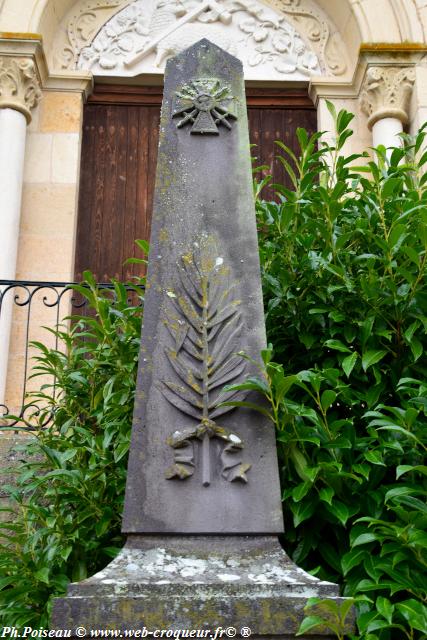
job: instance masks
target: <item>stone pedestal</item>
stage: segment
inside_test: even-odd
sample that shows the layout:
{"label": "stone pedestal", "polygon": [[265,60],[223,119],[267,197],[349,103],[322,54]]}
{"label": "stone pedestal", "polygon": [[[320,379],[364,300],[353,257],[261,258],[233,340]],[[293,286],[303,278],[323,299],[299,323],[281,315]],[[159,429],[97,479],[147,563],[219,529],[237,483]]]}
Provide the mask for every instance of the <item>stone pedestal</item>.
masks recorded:
{"label": "stone pedestal", "polygon": [[[89,630],[114,629],[122,632],[146,628],[150,632],[157,630],[210,630],[213,638],[217,629],[223,629],[222,637],[230,637],[225,630],[236,628],[236,637],[242,637],[241,629],[249,628],[252,636],[285,640],[293,639],[304,616],[303,609],[309,597],[332,598],[338,601],[338,587],[331,583],[319,580],[292,564],[274,536],[166,536],[130,536],[125,547],[119,555],[105,570],[78,584],[70,585],[67,597],[57,601],[52,622],[52,628],[75,629],[77,624]],[[308,638],[333,638],[328,633],[320,634]]]}

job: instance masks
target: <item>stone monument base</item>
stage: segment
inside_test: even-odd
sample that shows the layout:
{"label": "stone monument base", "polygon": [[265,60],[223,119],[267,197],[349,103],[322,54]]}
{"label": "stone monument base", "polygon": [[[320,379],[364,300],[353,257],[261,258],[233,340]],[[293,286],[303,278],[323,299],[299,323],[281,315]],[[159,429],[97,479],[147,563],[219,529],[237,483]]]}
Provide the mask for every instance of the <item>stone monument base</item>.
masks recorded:
{"label": "stone monument base", "polygon": [[[304,614],[303,609],[310,597],[328,598],[339,602],[338,585],[319,580],[296,566],[283,551],[275,536],[135,536],[129,537],[126,545],[114,561],[94,576],[79,583],[69,585],[67,596],[55,600],[52,619],[52,629],[75,629],[82,626],[88,630],[114,629],[122,632],[144,628],[150,632],[157,630],[212,630],[212,639],[217,628],[217,638],[231,638],[229,627],[236,628],[236,637],[245,637],[245,628],[250,628],[251,636],[287,640],[294,639]],[[332,638],[336,636],[326,632],[307,635],[310,640]],[[210,637],[200,635],[191,637]]]}

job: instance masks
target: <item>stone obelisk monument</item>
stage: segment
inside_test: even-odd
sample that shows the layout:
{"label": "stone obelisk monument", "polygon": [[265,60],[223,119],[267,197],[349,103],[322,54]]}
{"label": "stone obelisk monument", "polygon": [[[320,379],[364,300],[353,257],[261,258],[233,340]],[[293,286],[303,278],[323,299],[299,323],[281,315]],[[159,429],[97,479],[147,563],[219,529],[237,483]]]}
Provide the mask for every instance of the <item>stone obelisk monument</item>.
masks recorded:
{"label": "stone obelisk monument", "polygon": [[250,628],[254,636],[293,639],[309,596],[337,598],[338,587],[318,580],[294,566],[282,550],[276,537],[283,529],[278,469],[273,426],[262,415],[244,407],[232,407],[229,402],[260,402],[249,393],[228,391],[223,387],[243,381],[255,369],[251,359],[259,361],[265,335],[242,63],[204,39],[168,62],[165,80],[144,319],[123,525],[128,542],[120,554],[106,569],[86,581],[70,585],[67,596],[56,601],[52,624],[54,628],[118,629],[196,629],[235,628],[238,637],[242,628]]}

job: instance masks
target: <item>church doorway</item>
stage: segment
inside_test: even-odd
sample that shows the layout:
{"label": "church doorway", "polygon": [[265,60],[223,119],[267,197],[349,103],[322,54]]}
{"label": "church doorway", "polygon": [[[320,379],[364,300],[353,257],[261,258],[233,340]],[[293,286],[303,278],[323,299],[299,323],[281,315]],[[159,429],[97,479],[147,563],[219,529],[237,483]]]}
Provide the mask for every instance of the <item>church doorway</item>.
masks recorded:
{"label": "church doorway", "polygon": [[[93,271],[98,282],[107,282],[112,276],[123,281],[141,274],[142,265],[124,263],[125,259],[140,254],[135,245],[135,239],[149,239],[156,165],[162,88],[99,84],[85,106],[83,129],[75,269],[75,280],[80,281],[85,268]],[[298,149],[295,131],[301,126],[313,133],[316,129],[316,111],[305,89],[287,89],[247,88],[247,97],[250,139],[257,164],[269,165],[272,169],[274,180],[278,182],[285,179],[282,166],[276,158],[278,150],[274,140],[283,140],[293,151]],[[273,197],[273,193],[266,192],[264,197]]]}

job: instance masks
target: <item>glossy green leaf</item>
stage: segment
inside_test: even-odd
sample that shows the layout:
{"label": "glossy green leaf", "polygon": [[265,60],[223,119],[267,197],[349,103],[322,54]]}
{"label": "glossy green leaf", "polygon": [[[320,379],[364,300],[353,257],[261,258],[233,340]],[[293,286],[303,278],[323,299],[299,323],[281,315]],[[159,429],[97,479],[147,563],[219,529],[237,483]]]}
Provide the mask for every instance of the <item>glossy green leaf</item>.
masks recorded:
{"label": "glossy green leaf", "polygon": [[367,461],[373,463],[371,464],[377,465],[386,466],[383,460],[382,452],[373,450],[372,451],[368,451],[364,453],[364,456]]}
{"label": "glossy green leaf", "polygon": [[348,574],[353,568],[357,567],[362,564],[364,559],[366,556],[366,550],[351,550],[344,555],[341,559],[342,570],[344,575]]}
{"label": "glossy green leaf", "polygon": [[324,391],[321,395],[321,404],[324,411],[327,411],[330,407],[335,401],[337,396],[336,392],[330,389]]}
{"label": "glossy green leaf", "polygon": [[359,353],[355,352],[343,359],[341,365],[347,378],[350,377],[356,363],[358,356],[358,354]]}
{"label": "glossy green leaf", "polygon": [[398,479],[403,475],[407,473],[413,472],[417,472],[427,476],[427,466],[423,465],[414,465],[416,466],[408,465],[399,465],[396,469],[396,479]]}
{"label": "glossy green leaf", "polygon": [[312,483],[308,481],[305,482],[300,484],[295,487],[292,492],[292,497],[295,502],[299,502],[301,500],[305,497],[312,487]]}
{"label": "glossy green leaf", "polygon": [[340,523],[341,523],[344,527],[349,517],[349,510],[347,506],[343,503],[337,500],[333,500],[332,505],[326,504],[327,510],[338,519]]}
{"label": "glossy green leaf", "polygon": [[364,533],[356,537],[352,544],[352,547],[370,543],[378,540],[376,534],[372,533]]}
{"label": "glossy green leaf", "polygon": [[396,608],[408,622],[411,628],[415,629],[425,634],[427,633],[427,606],[412,598],[396,604]]}
{"label": "glossy green leaf", "polygon": [[319,495],[320,500],[326,502],[331,505],[334,494],[334,491],[332,487],[325,487],[320,490]]}
{"label": "glossy green leaf", "polygon": [[379,613],[387,620],[388,624],[391,624],[392,622],[394,607],[392,603],[386,598],[382,596],[379,596],[376,601],[376,607]]}
{"label": "glossy green leaf", "polygon": [[420,358],[423,353],[423,346],[421,342],[417,338],[413,337],[410,341],[410,346],[412,353],[414,357],[414,361],[416,361]]}
{"label": "glossy green leaf", "polygon": [[303,620],[296,634],[298,636],[305,634],[310,631],[320,628],[324,627],[325,621],[319,616],[306,616]]}
{"label": "glossy green leaf", "polygon": [[368,368],[382,360],[387,353],[387,350],[368,350],[362,354],[362,367],[365,372]]}
{"label": "glossy green leaf", "polygon": [[40,569],[36,571],[35,571],[34,575],[35,579],[46,584],[49,584],[49,567],[44,567]]}
{"label": "glossy green leaf", "polygon": [[339,340],[331,339],[330,339],[325,342],[325,346],[331,349],[337,350],[338,351],[347,353],[351,353],[351,350]]}
{"label": "glossy green leaf", "polygon": [[295,527],[297,527],[303,522],[312,516],[315,510],[315,504],[312,502],[298,502],[290,505],[293,516],[293,522]]}

